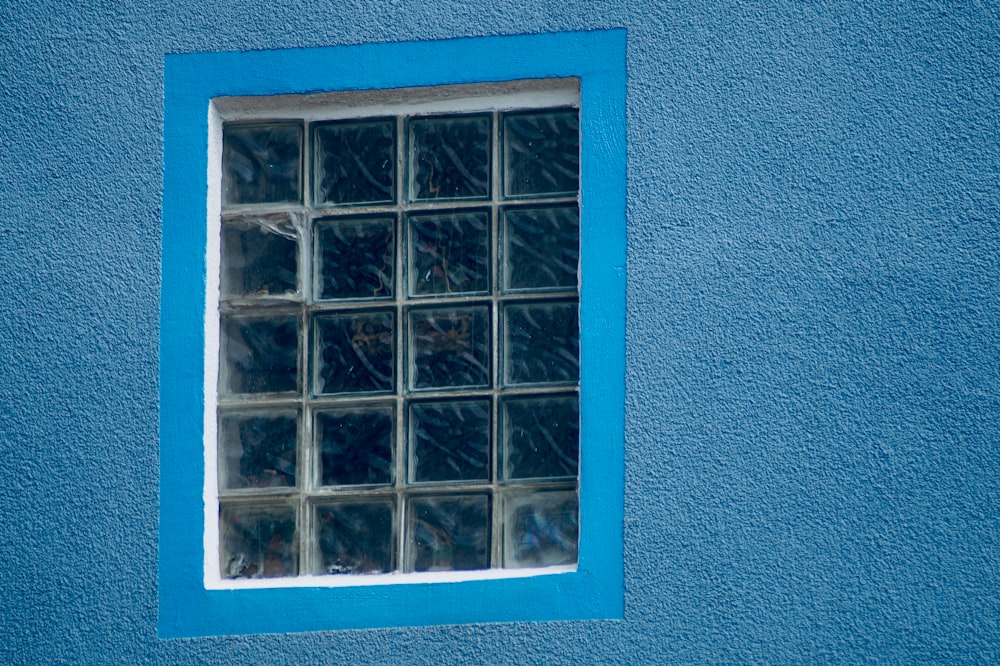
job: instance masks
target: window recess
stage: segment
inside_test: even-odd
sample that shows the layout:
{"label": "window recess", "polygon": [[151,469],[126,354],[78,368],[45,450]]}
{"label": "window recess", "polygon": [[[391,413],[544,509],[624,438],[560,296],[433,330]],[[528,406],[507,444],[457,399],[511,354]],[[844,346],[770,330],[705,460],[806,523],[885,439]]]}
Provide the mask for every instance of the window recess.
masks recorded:
{"label": "window recess", "polygon": [[423,89],[412,96],[425,102],[325,108],[259,108],[223,123],[218,307],[207,314],[217,318],[218,362],[214,475],[206,493],[217,502],[205,527],[220,580],[314,576],[332,580],[346,575],[575,567],[579,540],[579,292],[579,102],[558,101],[542,93],[464,97]]}

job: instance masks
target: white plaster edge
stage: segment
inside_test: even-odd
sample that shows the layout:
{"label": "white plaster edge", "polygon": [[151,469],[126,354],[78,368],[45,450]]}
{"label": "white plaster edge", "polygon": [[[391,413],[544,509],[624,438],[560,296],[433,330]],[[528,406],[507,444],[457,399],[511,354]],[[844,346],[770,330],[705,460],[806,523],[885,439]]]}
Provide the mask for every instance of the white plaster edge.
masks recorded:
{"label": "white plaster edge", "polygon": [[205,304],[204,319],[205,350],[204,417],[204,556],[203,579],[205,590],[321,587],[326,588],[429,583],[444,583],[521,578],[575,572],[577,565],[537,568],[357,575],[307,575],[252,580],[223,579],[221,575],[219,526],[217,421],[220,336],[219,312],[221,255],[222,125],[224,121],[261,119],[287,116],[309,121],[394,115],[411,115],[544,108],[563,106],[579,108],[581,103],[580,81],[577,77],[368,91],[351,91],[297,95],[222,97],[211,100],[208,111],[207,216]]}
{"label": "white plaster edge", "polygon": [[379,574],[302,575],[294,577],[251,579],[216,579],[209,584],[206,575],[206,589],[221,590],[285,588],[335,588],[388,585],[442,583],[458,583],[474,581],[503,580],[570,573],[577,572],[577,565],[539,568],[501,569],[405,573],[399,572]]}
{"label": "white plaster edge", "polygon": [[308,121],[362,118],[396,115],[416,115],[556,107],[562,106],[579,107],[581,100],[579,78],[562,78],[395,89],[266,96],[224,97],[216,98],[213,102],[223,121],[268,119],[292,117]]}
{"label": "white plaster edge", "polygon": [[203,502],[204,508],[204,585],[209,589],[220,584],[218,505],[217,440],[217,391],[219,371],[220,326],[218,313],[219,309],[221,252],[222,118],[214,103],[210,103],[208,111],[207,220],[204,330],[205,352],[204,364],[205,372],[203,392],[204,414],[203,418],[204,470]]}

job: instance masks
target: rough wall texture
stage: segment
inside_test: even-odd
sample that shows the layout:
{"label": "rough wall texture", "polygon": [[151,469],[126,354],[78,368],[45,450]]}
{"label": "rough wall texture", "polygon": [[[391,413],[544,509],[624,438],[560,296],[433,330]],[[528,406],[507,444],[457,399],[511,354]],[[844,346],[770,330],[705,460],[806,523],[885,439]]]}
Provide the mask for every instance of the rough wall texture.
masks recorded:
{"label": "rough wall texture", "polygon": [[[1000,110],[1000,13],[993,2],[902,2],[874,8],[851,2],[566,2],[499,0],[484,7],[458,0],[119,2],[41,1],[0,4],[0,582],[0,656],[6,663],[367,663],[604,663],[850,661],[997,661],[1000,657]],[[618,27],[629,29],[629,284],[624,622],[485,625],[163,641],[156,638],[157,375],[163,54],[174,52],[257,49]]]}

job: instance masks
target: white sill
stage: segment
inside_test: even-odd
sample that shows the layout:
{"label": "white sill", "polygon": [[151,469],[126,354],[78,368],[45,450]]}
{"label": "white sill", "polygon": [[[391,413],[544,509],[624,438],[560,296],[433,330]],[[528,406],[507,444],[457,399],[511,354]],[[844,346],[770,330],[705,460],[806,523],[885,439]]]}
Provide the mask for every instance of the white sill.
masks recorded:
{"label": "white sill", "polygon": [[569,573],[577,571],[576,564],[539,568],[501,569],[409,573],[321,575],[302,575],[295,577],[283,577],[252,579],[218,579],[205,581],[205,588],[211,590],[266,589],[281,588],[332,588],[408,584],[453,583],[486,580],[497,580]]}

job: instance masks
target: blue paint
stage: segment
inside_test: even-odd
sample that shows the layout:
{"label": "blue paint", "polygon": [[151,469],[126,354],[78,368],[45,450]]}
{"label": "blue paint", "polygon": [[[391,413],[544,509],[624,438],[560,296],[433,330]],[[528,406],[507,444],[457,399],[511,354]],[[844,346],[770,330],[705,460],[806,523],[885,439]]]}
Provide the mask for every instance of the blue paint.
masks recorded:
{"label": "blue paint", "polygon": [[[101,0],[7,2],[0,21],[0,396],[0,657],[5,663],[794,663],[798,662],[989,663],[1000,661],[1000,445],[1000,115],[1000,7],[991,2],[677,2],[673,0],[501,0],[476,6],[464,0],[264,1],[108,3]],[[169,278],[200,292],[202,271],[162,275],[159,261],[164,189],[204,179],[204,170],[163,171],[164,92],[173,85],[165,54],[337,46],[600,29],[627,27],[627,286],[624,547],[624,619],[615,621],[511,622],[179,639],[158,638],[159,395],[160,312],[178,305],[159,289]],[[187,345],[200,346],[201,326],[173,331]],[[191,116],[192,138],[203,141],[205,113]],[[184,232],[200,245],[203,217]]]}
{"label": "blue paint", "polygon": [[[160,436],[159,633],[165,637],[526,620],[620,618],[623,611],[622,535],[624,464],[625,153],[624,149],[625,31],[606,31],[333,48],[167,56],[165,77],[164,172],[160,354]],[[203,539],[202,467],[203,353],[205,229],[191,221],[206,219],[207,111],[212,97],[390,88],[578,76],[581,88],[581,532],[578,570],[574,573],[474,582],[334,588],[207,591],[202,586]]]}

